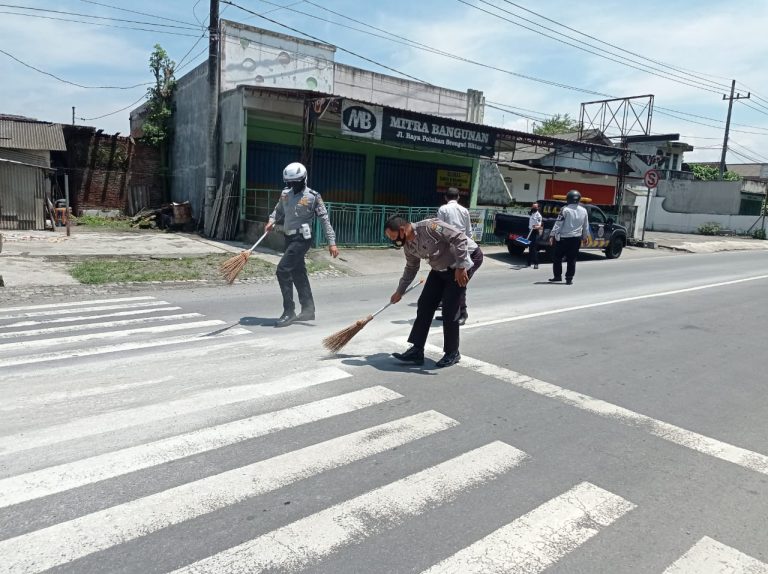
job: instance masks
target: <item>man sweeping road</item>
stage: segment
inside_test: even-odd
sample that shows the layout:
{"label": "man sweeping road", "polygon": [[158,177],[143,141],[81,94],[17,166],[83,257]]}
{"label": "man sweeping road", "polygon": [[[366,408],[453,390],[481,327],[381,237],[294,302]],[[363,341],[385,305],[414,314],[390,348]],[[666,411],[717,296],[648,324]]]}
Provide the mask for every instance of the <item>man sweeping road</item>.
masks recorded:
{"label": "man sweeping road", "polygon": [[417,316],[408,340],[413,346],[405,352],[392,354],[399,361],[420,365],[424,363],[424,348],[436,309],[442,300],[443,312],[444,356],[436,363],[438,368],[448,367],[459,362],[461,358],[459,351],[459,328],[460,302],[469,280],[468,271],[473,264],[467,253],[469,239],[463,232],[437,219],[430,219],[413,223],[396,215],[385,223],[385,233],[395,246],[404,248],[406,265],[397,289],[391,297],[391,303],[397,303],[418,273],[421,258],[427,260],[431,269],[418,302]]}
{"label": "man sweeping road", "polygon": [[[269,232],[276,223],[282,223],[286,242],[285,252],[277,267],[276,273],[283,297],[283,313],[277,321],[274,327],[285,327],[297,321],[309,321],[315,319],[315,307],[305,263],[305,256],[311,245],[311,231],[315,216],[320,218],[329,246],[329,252],[335,259],[339,253],[336,243],[335,233],[331,225],[327,211],[319,193],[307,187],[307,169],[300,163],[291,163],[283,170],[283,179],[288,187],[284,189],[264,231]],[[302,311],[296,316],[293,295],[294,284],[298,295]]]}

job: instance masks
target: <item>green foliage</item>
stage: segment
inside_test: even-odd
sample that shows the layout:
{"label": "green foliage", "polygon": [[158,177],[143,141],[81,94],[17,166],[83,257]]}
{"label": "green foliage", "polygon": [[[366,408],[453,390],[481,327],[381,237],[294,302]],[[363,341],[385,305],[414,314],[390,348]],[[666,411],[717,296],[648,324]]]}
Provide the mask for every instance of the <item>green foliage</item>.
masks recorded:
{"label": "green foliage", "polygon": [[698,232],[703,235],[710,235],[714,236],[719,234],[721,230],[720,224],[716,222],[710,222],[702,224],[698,228]]}
{"label": "green foliage", "polygon": [[572,118],[567,113],[563,115],[557,114],[539,124],[536,124],[532,130],[534,134],[541,135],[551,135],[575,132],[579,131],[579,125],[578,121]]}
{"label": "green foliage", "polygon": [[756,239],[765,240],[766,238],[766,231],[763,229],[758,229],[753,232],[752,237]]}
{"label": "green foliage", "polygon": [[166,144],[170,138],[171,126],[171,120],[173,112],[172,103],[173,96],[176,86],[176,81],[174,75],[175,63],[169,57],[167,52],[157,43],[149,61],[149,66],[155,78],[155,84],[148,89],[148,111],[143,127],[143,141],[157,147]]}
{"label": "green foliage", "polygon": [[130,229],[131,220],[127,218],[117,218],[103,217],[91,215],[84,215],[72,219],[76,224],[82,226],[116,229]]}
{"label": "green foliage", "polygon": [[[720,180],[719,174],[719,170],[717,167],[699,164],[691,164],[691,169],[694,175],[695,179],[705,181],[713,181]],[[722,180],[727,181],[739,181],[742,179],[740,175],[732,171],[729,170],[724,173]]]}

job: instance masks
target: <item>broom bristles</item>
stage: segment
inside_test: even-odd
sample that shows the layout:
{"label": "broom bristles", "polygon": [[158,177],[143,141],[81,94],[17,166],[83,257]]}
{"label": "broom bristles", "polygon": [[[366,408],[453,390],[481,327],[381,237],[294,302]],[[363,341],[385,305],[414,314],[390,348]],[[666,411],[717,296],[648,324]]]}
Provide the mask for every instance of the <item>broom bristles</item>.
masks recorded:
{"label": "broom bristles", "polygon": [[250,251],[242,251],[242,252],[228,259],[220,265],[219,270],[229,284],[232,284],[237,277],[246,265],[251,253]]}
{"label": "broom bristles", "polygon": [[349,343],[353,337],[359,333],[374,317],[370,315],[364,319],[356,321],[356,322],[348,327],[333,334],[323,340],[323,346],[328,350],[334,353],[336,353]]}

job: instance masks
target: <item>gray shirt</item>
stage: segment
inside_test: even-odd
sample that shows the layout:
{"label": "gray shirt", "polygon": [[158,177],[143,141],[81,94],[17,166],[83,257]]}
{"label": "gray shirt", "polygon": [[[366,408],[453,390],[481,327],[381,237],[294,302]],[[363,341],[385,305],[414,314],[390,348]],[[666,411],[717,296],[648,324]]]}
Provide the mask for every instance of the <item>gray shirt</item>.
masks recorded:
{"label": "gray shirt", "polygon": [[270,221],[283,225],[285,233],[291,235],[297,232],[302,224],[306,223],[311,226],[315,217],[319,218],[328,241],[330,245],[336,245],[336,236],[330,222],[327,210],[319,193],[305,186],[303,191],[297,193],[290,188],[284,189],[278,202],[270,217]]}
{"label": "gray shirt", "polygon": [[420,268],[420,260],[425,259],[433,270],[442,271],[452,268],[459,268],[470,269],[473,265],[472,261],[468,258],[467,237],[462,231],[447,224],[438,219],[428,219],[412,224],[415,236],[413,241],[406,241],[403,248],[406,256],[406,264],[403,275],[398,285],[397,292],[402,295],[415,278]]}
{"label": "gray shirt", "polygon": [[551,234],[558,241],[562,238],[567,238],[580,237],[587,240],[590,236],[590,231],[587,211],[583,206],[576,204],[568,204],[562,208],[558,217],[552,229]]}
{"label": "gray shirt", "polygon": [[472,239],[471,221],[469,211],[455,200],[450,200],[444,205],[440,207],[437,213],[437,218],[447,223],[453,227],[464,232],[468,240],[468,250],[471,254],[478,247],[477,243]]}

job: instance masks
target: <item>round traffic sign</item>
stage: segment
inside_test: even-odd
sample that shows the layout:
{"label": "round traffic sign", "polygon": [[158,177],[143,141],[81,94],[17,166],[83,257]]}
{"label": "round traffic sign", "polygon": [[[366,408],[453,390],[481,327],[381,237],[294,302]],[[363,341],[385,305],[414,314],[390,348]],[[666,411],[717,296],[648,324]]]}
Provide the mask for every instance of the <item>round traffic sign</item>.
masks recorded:
{"label": "round traffic sign", "polygon": [[660,178],[660,175],[658,171],[654,169],[649,169],[644,175],[644,182],[647,188],[655,188],[657,185]]}

